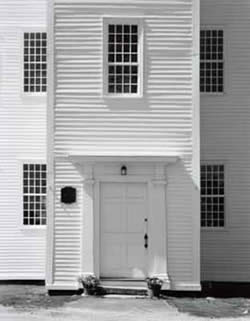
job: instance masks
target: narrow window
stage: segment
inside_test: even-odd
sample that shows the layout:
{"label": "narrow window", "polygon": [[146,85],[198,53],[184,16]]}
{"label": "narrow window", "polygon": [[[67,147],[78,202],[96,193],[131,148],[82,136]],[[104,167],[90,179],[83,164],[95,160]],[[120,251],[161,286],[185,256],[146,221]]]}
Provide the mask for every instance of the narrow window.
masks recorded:
{"label": "narrow window", "polygon": [[225,180],[224,165],[202,165],[201,168],[201,227],[212,227],[210,228],[224,227],[225,221],[225,194],[224,196],[225,188]]}
{"label": "narrow window", "polygon": [[23,225],[46,225],[46,187],[47,183],[46,164],[23,164]]}
{"label": "narrow window", "polygon": [[114,95],[121,95],[126,94],[131,95],[135,95],[139,93],[139,26],[136,24],[108,24],[108,52],[107,56],[108,66],[108,93]]}
{"label": "narrow window", "polygon": [[42,32],[34,33],[29,33],[25,32],[24,35],[24,73],[23,77],[24,81],[23,89],[25,93],[39,93],[46,92],[47,88],[47,37],[46,33]]}
{"label": "narrow window", "polygon": [[223,30],[208,29],[204,30],[201,30],[200,37],[200,93],[223,93],[224,89],[224,41],[224,34]]}

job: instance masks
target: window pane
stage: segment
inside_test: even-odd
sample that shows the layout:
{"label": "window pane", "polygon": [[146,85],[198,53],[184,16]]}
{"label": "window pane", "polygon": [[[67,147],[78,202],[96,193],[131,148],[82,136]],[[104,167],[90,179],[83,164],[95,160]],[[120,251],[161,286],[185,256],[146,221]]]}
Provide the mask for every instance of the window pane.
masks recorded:
{"label": "window pane", "polygon": [[201,30],[200,35],[200,92],[214,93],[223,92],[224,90],[223,77],[224,69],[224,65],[223,58],[224,60],[223,47],[223,30]]}
{"label": "window pane", "polygon": [[201,168],[201,227],[223,227],[224,225],[224,165],[202,165]]}
{"label": "window pane", "polygon": [[[45,72],[47,68],[47,62],[46,64],[47,59],[46,50],[47,44],[46,37],[47,39],[46,33],[24,33],[24,75],[23,73],[24,81],[24,89],[23,87],[24,92],[45,92],[47,89],[47,79],[45,74],[42,83],[40,77],[41,77],[40,72],[33,72],[42,68]],[[40,65],[42,61],[43,65]],[[36,84],[36,86],[32,85]]]}
{"label": "window pane", "polygon": [[[46,183],[47,185],[46,178],[46,164],[23,164],[23,178],[24,176],[23,183],[23,225],[42,225],[46,224]],[[42,220],[41,212],[42,208],[44,214]]]}
{"label": "window pane", "polygon": [[108,64],[108,92],[114,94],[137,94],[138,90],[138,26],[133,24],[109,24],[108,29],[108,54],[107,58]]}

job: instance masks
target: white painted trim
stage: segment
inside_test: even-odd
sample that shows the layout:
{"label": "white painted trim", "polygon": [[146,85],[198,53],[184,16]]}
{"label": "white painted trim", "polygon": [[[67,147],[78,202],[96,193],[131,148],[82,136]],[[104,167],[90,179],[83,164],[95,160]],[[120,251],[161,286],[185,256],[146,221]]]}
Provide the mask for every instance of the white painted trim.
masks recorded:
{"label": "white painted trim", "polygon": [[47,21],[48,25],[47,38],[47,75],[48,79],[47,88],[47,244],[46,267],[46,283],[53,284],[53,264],[54,242],[54,147],[53,143],[54,131],[54,0],[50,0],[48,3],[47,12]]}
{"label": "white painted trim", "polygon": [[0,280],[5,280],[3,281],[10,280],[43,280],[45,279],[45,275],[41,273],[0,273]]}
{"label": "white painted trim", "polygon": [[81,273],[83,275],[93,274],[96,275],[95,266],[96,266],[95,261],[95,250],[94,246],[95,238],[95,215],[94,210],[95,210],[94,206],[95,202],[94,195],[95,197],[95,192],[93,176],[93,168],[92,164],[87,163],[84,167],[83,175],[86,181],[92,182],[89,184],[83,184],[83,207],[81,227],[81,250],[82,250],[81,254],[82,258]]}
{"label": "white painted trim", "polygon": [[146,183],[152,179],[148,176],[138,176],[134,175],[130,176],[129,175],[125,176],[117,175],[113,175],[105,176],[99,175],[98,178],[97,182],[101,182],[120,183]]}
{"label": "white painted trim", "polygon": [[95,185],[94,194],[94,243],[94,270],[95,274],[98,279],[100,278],[100,235],[101,231],[100,226],[100,196],[101,182],[98,180]]}
{"label": "white painted trim", "polygon": [[192,129],[192,140],[193,146],[192,151],[193,155],[192,166],[192,179],[193,183],[192,196],[192,224],[193,228],[192,235],[193,236],[192,243],[192,251],[193,255],[192,262],[192,270],[193,278],[196,282],[200,282],[200,0],[193,0],[193,62],[193,106]]}
{"label": "white painted trim", "polygon": [[63,284],[59,283],[61,284],[46,284],[46,289],[47,291],[52,290],[60,290],[64,291],[71,290],[79,290],[81,287],[79,283],[75,283],[69,284],[67,283]]}
{"label": "white painted trim", "polygon": [[119,156],[111,155],[82,155],[78,154],[80,155],[72,155],[68,156],[70,162],[71,161],[74,163],[90,163],[95,164],[93,163],[116,162],[124,163],[131,162],[152,163],[163,163],[167,164],[171,163],[175,163],[180,158],[176,155],[165,155],[167,156],[161,155],[157,156],[145,155],[117,155]]}
{"label": "white painted trim", "polygon": [[[154,255],[153,250],[157,248],[158,241],[162,242],[162,237],[160,239],[152,232],[155,232],[155,226],[153,226],[155,206],[153,202],[158,202],[155,184],[153,184],[151,180],[160,179],[161,184],[157,188],[161,189],[165,196],[161,204],[161,214],[158,215],[158,222],[166,221],[160,216],[162,215],[166,216],[166,200],[165,167],[165,163],[155,163],[155,175],[151,176],[127,175],[128,176],[114,175],[99,175],[96,177],[93,176],[94,168],[94,164],[88,161],[82,164],[84,170],[83,175],[85,179],[83,181],[83,195],[86,195],[85,205],[85,220],[92,224],[87,231],[87,236],[84,227],[85,226],[82,222],[82,236],[81,247],[82,259],[83,261],[87,254],[92,260],[86,264],[81,263],[81,273],[94,274],[99,278],[100,274],[100,193],[101,183],[143,183],[147,185],[147,199],[148,205],[147,207],[149,211],[148,216],[149,221],[151,221],[152,228],[151,233],[150,230],[147,232],[151,234],[152,246],[148,248],[148,259]],[[149,259],[148,262],[148,275],[154,274],[159,272],[166,284],[166,288],[169,288],[169,281],[167,269],[167,247],[166,240],[163,242],[165,245],[160,247],[160,252],[165,254],[165,260],[162,265],[157,267],[153,265],[149,269]],[[167,226],[164,222],[163,229],[165,234],[165,238],[167,238]],[[154,197],[157,197],[152,200],[152,192],[155,191]],[[90,253],[91,248],[93,248],[94,253]],[[98,163],[102,160],[98,158]],[[84,182],[88,183],[84,187]],[[152,265],[154,260],[150,260]],[[93,230],[91,228],[93,222]],[[85,187],[87,190],[87,195],[85,189]],[[92,184],[89,185],[88,182]],[[93,200],[91,197],[92,194]]]}
{"label": "white painted trim", "polygon": [[[117,5],[121,6],[122,5],[133,4],[133,5],[135,4],[135,0],[126,0],[126,2],[123,0],[115,0],[115,4],[113,0],[83,0],[74,0],[74,3],[83,5],[84,6],[90,6],[101,5],[101,4],[105,5],[109,5],[109,4],[113,5]],[[59,3],[57,2],[68,4],[69,2],[69,0],[59,0],[61,1],[56,0],[55,3]],[[152,3],[147,4],[147,6],[151,5],[154,9],[156,4],[152,2]],[[163,6],[162,3],[161,5]],[[166,4],[167,6],[167,3]]]}
{"label": "white painted trim", "polygon": [[171,286],[170,290],[177,291],[201,291],[201,287],[200,283],[192,282],[194,283],[178,282],[171,282]]}
{"label": "white painted trim", "polygon": [[193,102],[193,115],[192,126],[193,131],[192,135],[193,149],[193,164],[192,162],[193,170],[193,175],[195,184],[199,189],[200,185],[200,88],[200,44],[200,39],[199,16],[199,0],[193,0],[193,38],[194,36],[193,43]]}
{"label": "white painted trim", "polygon": [[[152,257],[154,257],[155,250],[161,258],[161,262],[159,262],[157,268],[154,265],[149,268],[148,272],[150,277],[157,277],[161,279],[165,288],[168,289],[170,285],[170,282],[168,272],[168,249],[167,238],[168,234],[167,225],[167,184],[165,184],[166,180],[166,166],[163,164],[156,163],[154,167],[154,174],[149,183],[149,222],[149,234],[152,241],[152,247],[149,246],[149,258],[151,254],[151,264],[155,261]],[[157,197],[162,193],[163,198],[157,200]],[[154,224],[156,221],[158,222],[157,229],[155,228]],[[157,204],[159,206],[156,214],[155,209],[157,208]],[[155,184],[156,180],[160,182],[160,184]],[[161,240],[159,240],[159,236],[161,236]],[[160,267],[160,273],[158,269],[159,269]]]}

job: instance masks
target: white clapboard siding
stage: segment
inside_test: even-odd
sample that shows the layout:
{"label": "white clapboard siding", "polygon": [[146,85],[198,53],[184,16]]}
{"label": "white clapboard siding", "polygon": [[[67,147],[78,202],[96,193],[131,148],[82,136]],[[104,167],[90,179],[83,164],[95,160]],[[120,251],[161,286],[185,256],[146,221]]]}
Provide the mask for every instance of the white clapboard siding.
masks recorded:
{"label": "white clapboard siding", "polygon": [[9,0],[0,2],[0,124],[0,249],[0,279],[44,279],[45,275],[45,229],[34,228],[24,229],[21,223],[22,217],[22,194],[20,178],[20,160],[38,159],[39,160],[46,159],[46,97],[25,97],[22,93],[22,35],[24,30],[28,31],[34,27],[46,29],[46,0]]}
{"label": "white clapboard siding", "polygon": [[249,249],[250,239],[250,204],[249,200],[250,190],[250,151],[249,147],[250,137],[250,93],[249,89],[250,77],[250,39],[249,35],[250,25],[250,8],[248,0],[201,0],[201,25],[220,26],[225,29],[225,94],[221,96],[201,96],[201,160],[216,160],[225,162],[226,176],[226,225],[224,231],[202,231],[201,256],[202,280],[229,281],[250,281],[250,253]]}
{"label": "white clapboard siding", "polygon": [[[191,283],[194,279],[192,256],[194,238],[192,212],[192,181],[191,177],[192,163],[193,90],[192,86],[193,34],[193,0],[168,0],[154,1],[150,0],[118,1],[63,1],[57,0],[54,6],[55,23],[54,27],[55,63],[55,89],[54,128],[55,132],[54,151],[56,158],[56,171],[55,176],[57,193],[65,183],[81,186],[81,176],[65,158],[70,154],[119,154],[180,155],[185,161],[170,167],[168,173],[168,264],[171,281]],[[142,18],[144,34],[144,98],[130,99],[108,99],[103,96],[103,15],[117,15],[124,14],[128,17],[136,16]],[[84,205],[79,198],[77,205],[66,213],[59,201],[55,200],[55,219],[54,284],[68,284],[75,282],[81,266],[81,248],[80,243],[81,235],[80,224],[84,209]],[[67,247],[67,254],[62,250]]]}
{"label": "white clapboard siding", "polygon": [[[80,273],[81,252],[81,242],[82,212],[82,197],[81,188],[82,184],[80,183],[79,174],[73,166],[67,162],[61,162],[63,161],[57,163],[55,171],[55,175],[56,179],[55,184],[56,188],[55,209],[56,214],[55,218],[54,247],[55,245],[54,264],[54,276],[56,280],[65,284],[68,282],[75,282]],[[60,200],[60,192],[61,188],[68,185],[73,186],[77,189],[77,203],[71,206],[67,205],[62,207]]]}

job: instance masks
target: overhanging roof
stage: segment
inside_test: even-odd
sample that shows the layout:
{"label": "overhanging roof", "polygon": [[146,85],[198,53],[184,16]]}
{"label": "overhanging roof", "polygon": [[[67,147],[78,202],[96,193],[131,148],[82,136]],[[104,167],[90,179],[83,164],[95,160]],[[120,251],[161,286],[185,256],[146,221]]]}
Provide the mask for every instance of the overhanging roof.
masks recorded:
{"label": "overhanging roof", "polygon": [[171,163],[175,163],[180,157],[176,155],[160,155],[138,154],[133,155],[125,154],[114,155],[110,154],[87,154],[89,155],[81,154],[73,154],[68,156],[69,159],[74,163],[96,163],[115,162],[126,163],[130,162],[153,163],[163,163],[167,164]]}

